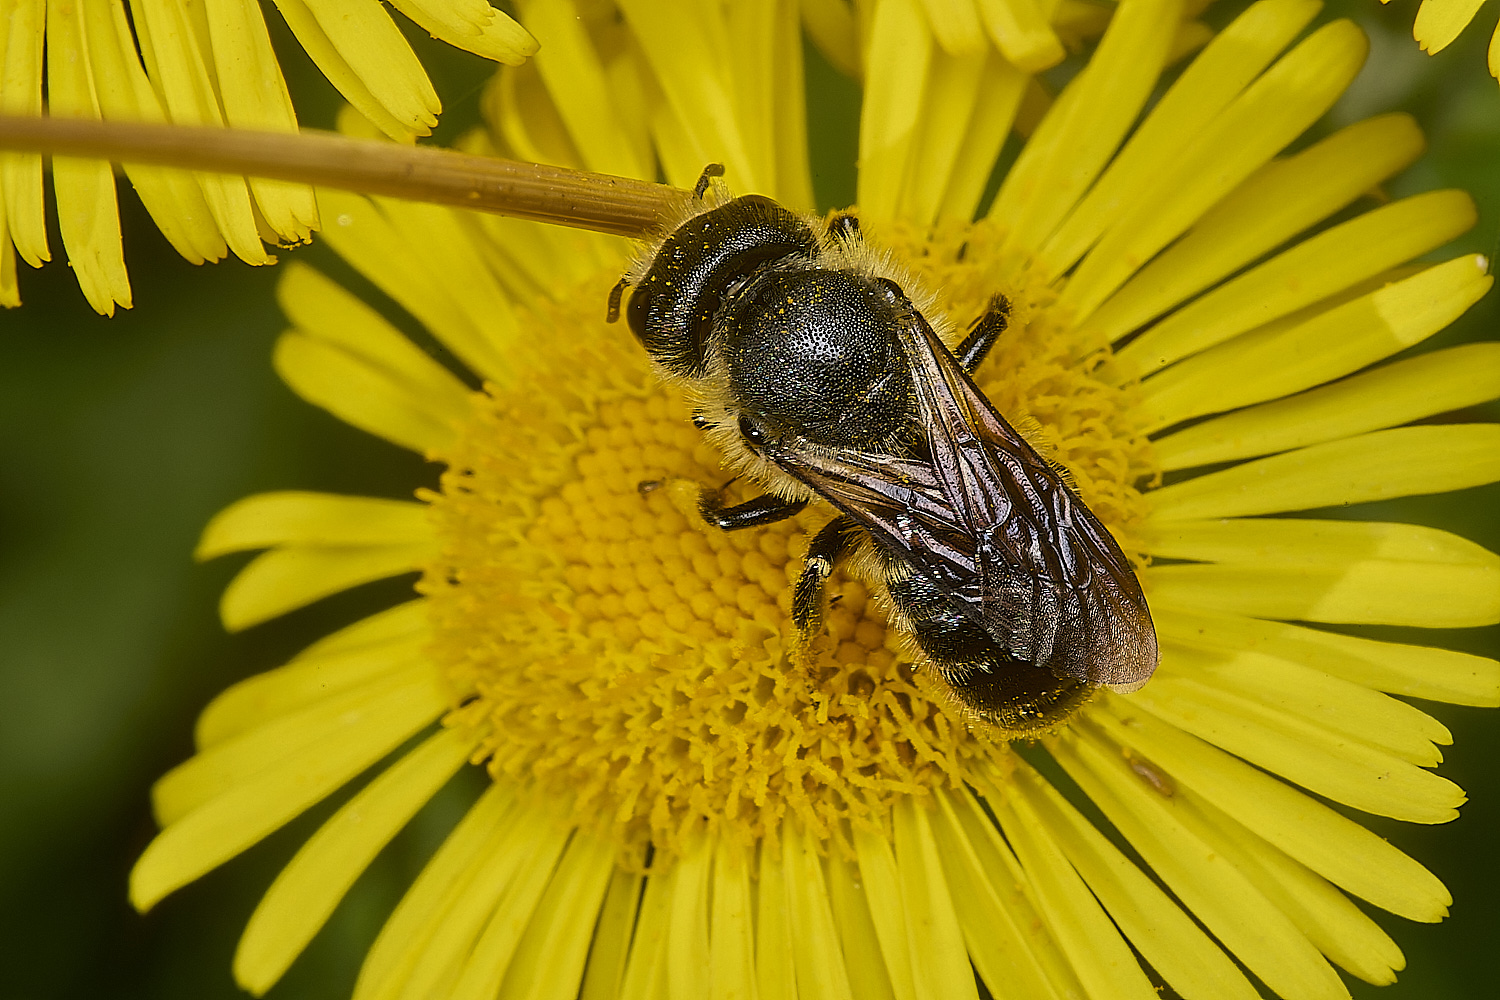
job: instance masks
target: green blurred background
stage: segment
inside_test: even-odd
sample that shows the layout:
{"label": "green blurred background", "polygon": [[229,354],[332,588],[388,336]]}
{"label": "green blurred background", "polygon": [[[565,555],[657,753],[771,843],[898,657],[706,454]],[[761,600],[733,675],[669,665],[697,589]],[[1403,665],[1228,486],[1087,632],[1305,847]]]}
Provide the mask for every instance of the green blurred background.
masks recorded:
{"label": "green blurred background", "polygon": [[[268,354],[283,323],[271,297],[278,270],[229,262],[195,269],[174,255],[127,193],[123,228],[137,307],[107,321],[90,312],[63,264],[21,275],[26,307],[0,315],[0,860],[0,999],[241,997],[229,974],[235,941],[261,893],[332,802],[140,917],[124,902],[128,869],[155,832],[147,802],[152,779],[190,755],[193,718],[211,696],[236,680],[279,663],[313,638],[410,593],[410,578],[364,587],[236,637],[225,636],[215,618],[216,597],[244,557],[195,566],[189,555],[201,526],[214,511],[252,491],[293,488],[402,497],[436,481],[435,469],[300,402],[272,375]],[[1369,825],[1434,870],[1456,895],[1452,916],[1441,925],[1414,925],[1376,913],[1409,956],[1399,984],[1381,991],[1353,983],[1354,994],[1398,1000],[1500,996],[1500,713],[1425,704],[1457,737],[1442,771],[1472,797],[1458,822],[1434,829],[1373,820]],[[1471,190],[1481,206],[1478,229],[1438,256],[1493,251],[1500,236],[1500,89],[1482,65],[1494,8],[1436,59],[1420,54],[1409,35],[1414,1],[1343,0],[1333,10],[1359,19],[1373,39],[1371,62],[1333,117],[1336,125],[1392,108],[1412,110],[1429,133],[1430,153],[1390,187],[1394,195],[1453,185]],[[465,773],[381,857],[270,997],[343,997],[383,918],[480,784]],[[810,126],[819,195],[826,205],[851,202],[858,101],[856,87],[810,55]],[[1491,487],[1340,512],[1444,526],[1500,551],[1500,488]],[[440,139],[475,121],[485,65],[410,31],[447,105]],[[329,127],[339,101],[269,14],[305,122]],[[1437,634],[1381,630],[1380,635],[1500,655],[1500,628]],[[1500,295],[1493,293],[1434,342],[1493,339],[1500,324]],[[1443,419],[1500,419],[1494,405]],[[332,256],[316,245],[294,255],[327,266]]]}

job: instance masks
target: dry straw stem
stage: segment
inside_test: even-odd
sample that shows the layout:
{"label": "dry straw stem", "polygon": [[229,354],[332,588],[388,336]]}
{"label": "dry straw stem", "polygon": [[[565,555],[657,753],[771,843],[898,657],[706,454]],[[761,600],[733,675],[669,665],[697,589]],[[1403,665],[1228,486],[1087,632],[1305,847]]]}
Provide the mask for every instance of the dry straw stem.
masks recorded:
{"label": "dry straw stem", "polygon": [[293,134],[234,129],[11,116],[0,116],[0,148],[111,160],[287,180],[465,208],[635,238],[660,230],[666,220],[674,217],[688,193],[675,187],[616,176],[468,154],[430,147],[408,146],[314,131]]}

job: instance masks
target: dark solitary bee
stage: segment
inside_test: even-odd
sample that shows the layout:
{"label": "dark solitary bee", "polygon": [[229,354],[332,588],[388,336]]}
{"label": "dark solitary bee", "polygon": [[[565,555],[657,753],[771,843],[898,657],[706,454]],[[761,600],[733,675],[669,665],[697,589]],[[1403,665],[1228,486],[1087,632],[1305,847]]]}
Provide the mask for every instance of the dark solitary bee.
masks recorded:
{"label": "dark solitary bee", "polygon": [[793,599],[793,617],[805,643],[820,626],[825,581],[842,558],[863,559],[859,574],[885,586],[897,624],[909,631],[931,669],[970,716],[1016,735],[1044,730],[1062,720],[1099,686],[1128,691],[1143,685],[1157,665],[1157,637],[1139,583],[1118,544],[1054,469],[1006,422],[970,378],[1006,327],[1010,305],[998,294],[951,354],[924,315],[933,304],[906,278],[923,308],[913,303],[894,268],[864,245],[855,217],[801,218],[765,196],[744,196],[710,207],[702,199],[717,168],[708,169],[695,190],[695,209],[612,293],[609,318],[618,318],[622,290],[632,286],[627,323],[666,378],[685,382],[699,401],[695,421],[765,494],[728,506],[719,490],[704,490],[698,505],[707,521],[729,531],[793,517],[816,494],[841,512],[813,537]]}

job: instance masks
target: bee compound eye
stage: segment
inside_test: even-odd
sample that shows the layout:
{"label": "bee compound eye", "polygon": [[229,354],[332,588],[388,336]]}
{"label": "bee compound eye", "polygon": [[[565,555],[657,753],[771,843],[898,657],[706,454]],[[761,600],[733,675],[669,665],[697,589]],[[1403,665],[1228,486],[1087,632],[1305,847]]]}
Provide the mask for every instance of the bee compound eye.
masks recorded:
{"label": "bee compound eye", "polygon": [[768,443],[769,437],[766,432],[746,415],[739,417],[738,426],[740,432],[747,442],[756,447],[761,447]]}

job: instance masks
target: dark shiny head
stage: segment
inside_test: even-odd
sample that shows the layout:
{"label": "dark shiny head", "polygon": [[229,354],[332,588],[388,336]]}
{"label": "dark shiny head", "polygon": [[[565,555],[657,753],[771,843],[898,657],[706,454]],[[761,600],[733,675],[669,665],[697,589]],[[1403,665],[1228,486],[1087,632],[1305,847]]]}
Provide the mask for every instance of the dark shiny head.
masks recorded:
{"label": "dark shiny head", "polygon": [[628,325],[653,359],[675,374],[690,377],[704,374],[706,346],[716,315],[731,292],[764,266],[817,252],[818,238],[801,219],[765,196],[743,196],[688,220],[664,241],[650,267],[633,291],[627,310]]}
{"label": "dark shiny head", "polygon": [[885,447],[904,437],[916,412],[911,372],[896,334],[900,307],[879,286],[859,274],[810,267],[786,266],[764,270],[737,292],[726,308],[718,331],[736,404],[766,437],[795,433],[815,443],[838,447]]}

